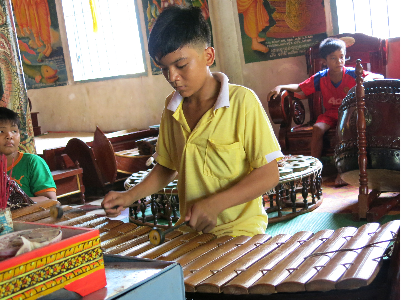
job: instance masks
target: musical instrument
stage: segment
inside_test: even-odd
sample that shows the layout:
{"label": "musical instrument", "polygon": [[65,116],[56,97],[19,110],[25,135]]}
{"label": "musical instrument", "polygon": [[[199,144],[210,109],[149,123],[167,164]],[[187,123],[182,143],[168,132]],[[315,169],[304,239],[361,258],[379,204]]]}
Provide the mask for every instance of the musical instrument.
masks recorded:
{"label": "musical instrument", "polygon": [[[322,163],[314,157],[301,155],[287,155],[278,162],[279,170],[279,182],[277,186],[264,195],[264,199],[268,201],[268,205],[266,212],[269,216],[269,223],[286,220],[311,211],[320,206],[322,202],[322,191],[321,187],[322,181],[321,175],[322,169]],[[136,224],[155,226],[164,229],[172,227],[173,223],[178,220],[179,204],[177,185],[177,181],[175,180],[170,183],[162,190],[138,201],[131,206],[129,217],[130,221]],[[128,177],[124,184],[125,189],[128,190],[139,183],[151,170],[135,172]],[[167,225],[159,224],[160,217],[167,221]],[[285,207],[292,210],[288,213],[284,211]],[[277,216],[269,215],[277,212]]]}
{"label": "musical instrument", "polygon": [[[400,80],[389,80],[383,80],[369,81],[363,83],[365,94],[364,98],[365,102],[366,143],[368,184],[368,189],[375,189],[381,192],[383,191],[394,192],[399,191],[400,185]],[[357,135],[357,116],[356,87],[352,87],[339,108],[339,121],[337,126],[337,130],[339,141],[335,150],[335,158],[336,166],[343,180],[352,185],[359,186],[359,169]]]}
{"label": "musical instrument", "polygon": [[200,234],[196,232],[184,233],[177,231],[171,232],[166,243],[156,246],[146,241],[140,240],[141,236],[132,239],[132,245],[127,241],[106,249],[105,253],[176,262],[183,267],[186,292],[238,294],[269,294],[280,292],[326,291],[342,289],[354,289],[370,284],[379,270],[383,254],[389,243],[396,235],[399,229],[399,221],[392,221],[381,226],[377,223],[368,223],[357,229],[353,227],[345,227],[334,231],[330,230],[319,231],[315,234],[309,231],[299,232],[292,236],[283,234],[272,237],[267,234],[257,235],[253,237],[243,236],[236,237],[226,236],[217,238],[211,234]]}
{"label": "musical instrument", "polygon": [[150,231],[149,236],[149,241],[154,245],[159,245],[165,242],[165,235],[186,224],[188,222],[186,221],[182,223],[166,230],[164,231],[159,228],[155,227]]}
{"label": "musical instrument", "polygon": [[[186,294],[210,294],[247,295],[253,297],[275,293],[283,294],[290,293],[300,293],[303,300],[311,292],[316,297],[323,292],[337,293],[347,289],[347,297],[351,297],[352,289],[365,288],[375,280],[382,267],[383,258],[390,242],[398,242],[400,225],[400,220],[391,221],[382,225],[378,223],[368,223],[358,228],[352,227],[343,227],[336,230],[324,230],[316,232],[302,231],[293,235],[281,234],[272,237],[268,234],[257,235],[252,237],[244,236],[233,237],[229,236],[216,237],[216,235],[174,230],[165,234],[165,243],[155,246],[149,240],[150,226],[140,226],[90,214],[76,210],[77,216],[64,221],[70,214],[68,209],[62,219],[50,221],[48,218],[35,221],[55,224],[99,229],[101,246],[105,254],[125,256],[133,256],[141,258],[175,262],[182,265]],[[399,247],[396,243],[392,253],[399,258]],[[384,279],[386,285],[390,286],[391,281]],[[394,269],[391,263],[389,269]]]}
{"label": "musical instrument", "polygon": [[[156,226],[162,229],[167,229],[172,227],[173,223],[177,221],[179,217],[178,215],[179,211],[179,201],[177,187],[177,180],[173,180],[162,190],[148,197],[139,200],[129,207],[129,217],[130,221],[136,224],[149,226],[153,227]],[[126,190],[128,190],[139,183],[148,174],[150,170],[145,171],[141,171],[134,173],[126,179],[124,186]],[[161,218],[168,223],[166,225],[158,224],[159,218]]]}
{"label": "musical instrument", "polygon": [[[299,215],[312,211],[321,205],[322,201],[322,179],[321,175],[322,169],[322,163],[314,157],[301,155],[287,155],[278,162],[280,176],[278,185],[264,195],[268,197],[269,205],[265,212],[269,215],[269,224],[293,218]],[[291,208],[291,212],[284,212],[284,208]],[[270,213],[277,212],[277,216],[273,217]],[[311,198],[308,201],[309,193]]]}

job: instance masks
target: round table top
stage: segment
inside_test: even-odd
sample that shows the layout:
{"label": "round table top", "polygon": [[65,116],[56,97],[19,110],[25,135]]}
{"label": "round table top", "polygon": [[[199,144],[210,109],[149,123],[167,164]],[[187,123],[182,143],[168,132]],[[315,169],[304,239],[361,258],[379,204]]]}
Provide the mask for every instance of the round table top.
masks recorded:
{"label": "round table top", "polygon": [[289,155],[286,156],[278,162],[280,176],[279,183],[286,183],[291,181],[300,179],[304,177],[308,176],[320,171],[323,166],[321,162],[316,158],[311,156],[297,155]]}
{"label": "round table top", "polygon": [[[280,176],[279,183],[286,183],[295,180],[297,180],[315,173],[322,169],[322,163],[316,158],[310,156],[298,155],[289,155],[286,156],[278,162]],[[146,171],[141,171],[134,173],[125,180],[124,186],[126,190],[128,190],[139,183],[150,171],[150,169]],[[157,194],[177,194],[177,179],[168,184],[165,188]]]}
{"label": "round table top", "polygon": [[[139,183],[151,170],[150,168],[149,170],[145,171],[141,171],[134,173],[130,176],[128,177],[124,183],[124,187],[127,191]],[[177,180],[173,180],[175,181],[170,182],[164,189],[157,193],[160,194],[169,194],[169,195],[173,194],[177,194]]]}

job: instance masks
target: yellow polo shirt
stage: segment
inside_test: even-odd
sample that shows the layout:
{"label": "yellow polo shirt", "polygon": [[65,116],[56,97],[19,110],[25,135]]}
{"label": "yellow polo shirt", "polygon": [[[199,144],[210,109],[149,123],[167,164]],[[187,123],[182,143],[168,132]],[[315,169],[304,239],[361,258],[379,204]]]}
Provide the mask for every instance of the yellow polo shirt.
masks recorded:
{"label": "yellow polo shirt", "polygon": [[[229,84],[227,76],[222,73],[213,73],[214,77],[221,82],[221,89],[217,100],[213,108],[206,112],[192,132],[188,125],[182,109],[183,98],[176,92],[167,97],[161,120],[159,136],[154,157],[158,163],[170,169],[178,171],[178,189],[180,208],[180,214],[183,219],[186,214],[187,208],[196,202],[234,185],[253,170],[283,156],[269,120],[256,94],[250,89],[237,85]],[[216,226],[211,232],[218,236],[227,235],[235,236],[244,235],[251,236],[265,232],[268,220],[260,197],[243,204],[229,208],[219,214]]]}

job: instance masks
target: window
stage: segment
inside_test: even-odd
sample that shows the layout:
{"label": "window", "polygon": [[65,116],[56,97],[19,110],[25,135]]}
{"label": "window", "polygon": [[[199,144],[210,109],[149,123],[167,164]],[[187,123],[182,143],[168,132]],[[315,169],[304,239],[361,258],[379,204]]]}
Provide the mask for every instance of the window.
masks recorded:
{"label": "window", "polygon": [[397,15],[400,14],[399,3],[403,0],[334,0],[337,8],[337,21],[338,33],[362,33],[371,36],[377,37],[382,39],[400,37],[401,33],[401,26],[398,24],[400,16]]}
{"label": "window", "polygon": [[[139,74],[144,74],[146,70],[142,40],[141,28],[139,22],[136,0],[121,0],[117,1],[103,0],[63,0],[62,3],[73,73],[74,81],[81,81],[132,75]],[[92,18],[92,13],[95,13],[96,18]]]}

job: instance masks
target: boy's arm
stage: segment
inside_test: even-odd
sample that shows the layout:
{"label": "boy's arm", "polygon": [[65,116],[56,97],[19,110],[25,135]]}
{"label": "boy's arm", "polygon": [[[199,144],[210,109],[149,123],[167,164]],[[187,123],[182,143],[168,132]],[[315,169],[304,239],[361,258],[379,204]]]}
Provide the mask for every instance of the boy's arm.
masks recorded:
{"label": "boy's arm", "polygon": [[39,202],[51,199],[52,200],[57,200],[56,193],[55,191],[49,191],[41,193],[40,193],[34,197],[30,197],[30,199],[36,203]]}
{"label": "boy's arm", "polygon": [[272,97],[274,98],[278,96],[277,95],[281,93],[281,91],[286,90],[293,92],[300,92],[302,91],[299,86],[299,84],[290,84],[286,85],[279,85],[272,89],[269,93],[267,97],[267,99],[269,102]]}
{"label": "boy's arm", "polygon": [[211,231],[216,226],[218,214],[226,209],[252,200],[268,191],[277,185],[279,180],[279,175],[277,161],[273,159],[271,162],[254,170],[237,183],[237,184],[226,190],[213,195],[196,203],[190,208],[188,210],[184,221],[189,221],[189,225],[193,228],[204,233]]}
{"label": "boy's arm", "polygon": [[101,204],[105,211],[107,216],[114,217],[119,216],[123,209],[129,206],[138,200],[145,197],[157,192],[162,189],[173,180],[175,179],[177,172],[174,170],[169,169],[161,165],[157,164],[154,167],[141,182],[129,190],[124,192],[118,192],[112,191],[107,194]]}

